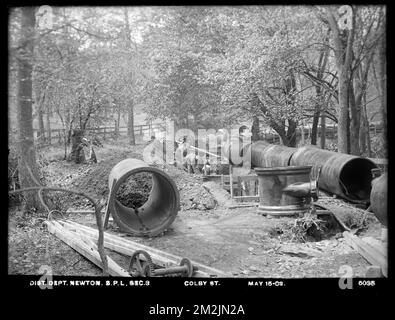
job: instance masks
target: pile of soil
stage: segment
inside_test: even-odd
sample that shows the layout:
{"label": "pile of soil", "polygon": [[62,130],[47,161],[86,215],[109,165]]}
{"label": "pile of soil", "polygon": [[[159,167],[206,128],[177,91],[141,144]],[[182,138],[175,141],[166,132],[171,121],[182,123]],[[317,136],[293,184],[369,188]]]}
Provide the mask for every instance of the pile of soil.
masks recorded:
{"label": "pile of soil", "polygon": [[116,199],[123,205],[130,208],[138,208],[142,206],[148,199],[152,185],[152,175],[148,173],[137,173],[128,177],[126,181],[121,185],[117,191],[116,195]]}
{"label": "pile of soil", "polygon": [[[113,147],[105,150],[98,150],[97,155],[99,160],[98,163],[82,164],[77,164],[65,161],[58,161],[49,163],[43,170],[47,181],[47,185],[55,186],[63,188],[81,191],[91,196],[102,204],[106,203],[109,194],[108,179],[110,172],[115,165],[126,158],[131,158],[142,159],[141,153],[133,152],[127,149],[119,148],[114,150]],[[56,197],[57,205],[66,211],[70,206],[77,209],[92,209],[92,204],[85,198],[63,193]]]}
{"label": "pile of soil", "polygon": [[203,187],[202,175],[196,174],[190,174],[180,169],[170,166],[166,166],[164,170],[173,179],[177,186],[180,193],[180,204],[182,210],[191,210],[195,209],[200,210],[207,210],[214,209],[217,204],[215,199],[213,195]]}
{"label": "pile of soil", "polygon": [[[93,196],[92,197],[104,205],[107,201],[109,192],[108,183],[108,177],[111,170],[117,163],[127,158],[143,159],[143,152],[144,145],[138,145],[133,147],[133,151],[128,147],[106,145],[104,149],[98,149],[97,153],[98,163],[84,164],[76,164],[65,161],[61,161],[51,162],[44,168],[47,184],[64,188],[82,191]],[[217,205],[214,196],[202,186],[201,175],[191,175],[184,171],[166,164],[163,166],[158,166],[159,169],[165,171],[174,181],[180,193],[180,198],[181,210],[208,210],[213,209]],[[137,180],[129,179],[130,180],[118,193],[119,199],[121,203],[129,207],[138,207],[142,204],[147,201],[152,183],[150,178],[140,176]],[[70,207],[77,209],[92,209],[92,205],[85,199],[81,197],[67,195],[63,193],[56,199],[62,203],[58,206],[66,210]]]}

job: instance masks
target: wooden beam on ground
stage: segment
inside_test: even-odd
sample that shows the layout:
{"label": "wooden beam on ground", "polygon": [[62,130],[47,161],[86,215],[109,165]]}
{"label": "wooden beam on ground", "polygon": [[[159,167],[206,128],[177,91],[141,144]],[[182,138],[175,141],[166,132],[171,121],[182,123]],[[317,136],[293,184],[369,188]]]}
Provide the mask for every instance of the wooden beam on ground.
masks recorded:
{"label": "wooden beam on ground", "polygon": [[344,215],[343,211],[345,210],[344,207],[339,207],[338,205],[334,204],[327,204],[319,201],[316,203],[317,207],[322,207],[322,208],[331,212],[333,216],[343,229],[347,231],[351,231],[351,229],[344,224],[342,217]]}
{"label": "wooden beam on ground", "polygon": [[[95,211],[93,210],[85,210],[81,209],[81,210],[76,209],[74,210],[67,210],[66,213],[69,214],[95,214]],[[99,213],[104,214],[106,213],[102,211]]]}
{"label": "wooden beam on ground", "polygon": [[[123,254],[131,256],[136,250],[144,250],[148,252],[152,258],[153,262],[158,265],[166,267],[170,266],[179,265],[182,259],[181,257],[168,253],[158,249],[143,245],[139,243],[105,232],[104,235],[104,246],[109,249],[116,251]],[[221,277],[230,277],[230,275],[222,271],[202,264],[195,261],[191,260],[192,264],[198,268],[198,272],[195,272],[194,277],[208,277],[212,276]],[[69,220],[61,220],[60,222],[63,226],[71,229],[72,230],[78,230],[87,235],[93,239],[97,239],[98,235],[98,230],[79,224]]]}
{"label": "wooden beam on ground", "polygon": [[383,249],[379,249],[371,243],[367,241],[363,241],[363,240],[347,231],[344,231],[343,235],[347,243],[359,253],[370,263],[375,266],[379,266],[381,269],[384,276],[387,277],[388,275],[388,269],[387,254],[384,255],[385,251]]}
{"label": "wooden beam on ground", "polygon": [[229,209],[242,208],[255,207],[259,206],[259,203],[242,203],[242,202],[236,205],[232,205],[226,207]]}
{"label": "wooden beam on ground", "polygon": [[[46,224],[50,233],[51,233],[64,242],[76,251],[95,264],[101,268],[102,268],[102,262],[96,245],[89,239],[84,239],[79,235],[63,227],[55,221],[45,221]],[[110,275],[115,276],[130,277],[129,273],[124,269],[117,264],[107,255],[108,265],[108,270]]]}

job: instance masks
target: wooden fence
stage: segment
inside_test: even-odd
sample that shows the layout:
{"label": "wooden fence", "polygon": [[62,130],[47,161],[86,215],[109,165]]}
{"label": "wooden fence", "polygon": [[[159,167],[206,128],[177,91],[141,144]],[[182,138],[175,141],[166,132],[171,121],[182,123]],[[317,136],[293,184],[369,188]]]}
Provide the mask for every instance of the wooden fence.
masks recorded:
{"label": "wooden fence", "polygon": [[[165,123],[156,123],[156,124],[152,124],[134,125],[134,132],[136,136],[141,136],[146,135],[151,136],[155,130],[165,131]],[[108,137],[113,137],[117,134],[115,126],[105,126],[107,127],[87,128],[86,131],[88,135],[100,136],[102,139],[106,139]],[[64,138],[64,129],[51,129],[51,141],[48,141],[48,130],[44,130],[46,144],[51,144],[62,143]],[[119,127],[119,136],[126,136],[128,129],[127,127]],[[39,130],[34,128],[34,137],[39,140]]]}
{"label": "wooden fence", "polygon": [[[154,130],[158,130],[165,131],[165,123],[158,123],[154,124],[148,123],[149,124],[135,125],[134,128],[134,132],[136,136],[141,136],[146,135],[151,136]],[[103,139],[110,136],[114,137],[116,133],[115,126],[105,126],[107,127],[88,128],[86,130],[88,134],[99,136]],[[51,129],[51,141],[48,143],[48,130],[45,130],[46,144],[62,143],[64,134],[62,129]],[[263,132],[263,139],[270,143],[276,144],[281,142],[280,137],[277,133],[269,133]],[[337,139],[337,125],[326,125],[326,138],[331,139]],[[370,124],[370,132],[376,134],[382,132],[382,124]],[[307,139],[311,136],[311,128],[304,128],[304,138]],[[119,127],[119,135],[122,136],[127,134],[127,127]],[[297,139],[300,139],[302,135],[302,131],[299,127],[296,132]],[[321,134],[321,127],[318,125],[317,132],[317,138],[319,138]],[[38,139],[38,129],[34,129],[35,138]]]}

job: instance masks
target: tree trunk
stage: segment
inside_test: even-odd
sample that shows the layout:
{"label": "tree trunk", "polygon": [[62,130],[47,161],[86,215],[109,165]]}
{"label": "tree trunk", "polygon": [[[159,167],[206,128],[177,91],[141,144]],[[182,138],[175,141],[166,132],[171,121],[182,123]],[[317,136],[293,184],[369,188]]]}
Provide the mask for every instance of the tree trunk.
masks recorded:
{"label": "tree trunk", "polygon": [[321,120],[320,137],[320,145],[321,149],[325,149],[326,143],[326,118],[324,113],[322,113],[321,116]]}
{"label": "tree trunk", "polygon": [[[36,158],[34,146],[33,123],[32,112],[32,63],[34,43],[35,9],[32,7],[21,7],[22,16],[21,23],[20,46],[22,55],[19,57],[17,65],[18,83],[17,89],[18,109],[19,149],[18,169],[20,186],[23,188],[40,185],[39,176],[39,170],[36,162]],[[25,193],[25,209],[40,208],[39,201],[36,193]]]}
{"label": "tree trunk", "polygon": [[85,152],[84,152],[82,140],[84,132],[83,130],[75,129],[74,128],[73,133],[71,138],[72,142],[72,149],[69,155],[68,160],[68,161],[72,161],[78,164],[79,163],[85,163],[86,159],[85,156]]}
{"label": "tree trunk", "polygon": [[121,112],[120,108],[118,105],[117,112],[117,120],[115,120],[115,134],[117,140],[120,135],[120,128]]}
{"label": "tree trunk", "polygon": [[349,95],[348,82],[345,78],[345,74],[341,74],[339,77],[339,96],[338,119],[338,125],[337,129],[338,143],[338,152],[344,153],[348,153],[348,147],[349,149],[348,140],[348,116],[349,118],[348,111],[348,106],[349,100],[348,93]]}
{"label": "tree trunk", "polygon": [[128,130],[129,144],[131,145],[135,145],[135,141],[134,126],[134,109],[133,102],[132,102],[128,111]]}
{"label": "tree trunk", "polygon": [[287,142],[285,145],[289,147],[296,147],[296,143],[297,141],[296,136],[297,122],[290,120],[288,120],[289,124],[287,132]]}
{"label": "tree trunk", "polygon": [[[317,135],[318,131],[317,129],[319,120],[321,116],[321,148],[325,148],[325,117],[324,113],[326,108],[324,102],[321,84],[315,84],[316,97],[318,102],[316,106],[314,115],[313,120],[312,133],[311,140],[311,144],[316,145],[317,143]],[[322,80],[324,76],[324,72],[326,67],[328,63],[329,55],[329,29],[327,35],[325,38],[325,42],[327,45],[323,47],[322,51],[320,53],[318,66],[317,75],[316,74],[317,79]],[[324,133],[324,137],[322,138],[322,133]],[[323,123],[324,124],[324,128],[322,128]]]}
{"label": "tree trunk", "polygon": [[361,154],[361,155],[365,155],[367,150],[366,137],[366,119],[364,114],[363,111],[362,111],[360,115],[360,119],[359,138],[359,146]]}
{"label": "tree trunk", "polygon": [[319,106],[316,106],[316,110],[318,110],[314,113],[312,126],[311,133],[311,143],[312,145],[316,145],[317,143],[317,132],[320,113]]}
{"label": "tree trunk", "polygon": [[50,115],[51,115],[50,112],[49,107],[47,108],[46,119],[46,127],[48,132],[47,139],[49,144],[51,144],[52,140],[51,132]]}
{"label": "tree trunk", "polygon": [[296,136],[297,122],[290,120],[288,120],[289,123],[287,132],[286,130],[285,132],[285,123],[282,127],[278,127],[274,129],[278,134],[279,135],[281,144],[282,144],[289,147],[296,147],[296,141],[297,143]]}
{"label": "tree trunk", "polygon": [[331,8],[328,7],[328,20],[334,38],[336,63],[337,69],[339,75],[338,80],[338,94],[339,98],[338,111],[338,152],[344,153],[348,153],[349,147],[349,100],[350,65],[351,66],[355,24],[356,7],[353,8],[352,21],[350,29],[340,30]]}
{"label": "tree trunk", "polygon": [[345,153],[349,154],[351,150],[350,147],[350,117],[349,113],[347,113],[346,124],[347,122],[346,131],[346,137],[347,145],[347,149]]}
{"label": "tree trunk", "polygon": [[254,116],[253,119],[253,121],[251,129],[252,136],[251,138],[252,142],[258,141],[259,139],[259,130],[260,132],[259,125],[259,118],[256,116]]}
{"label": "tree trunk", "polygon": [[364,125],[363,128],[364,132],[363,136],[365,137],[365,141],[366,147],[367,156],[370,157],[372,156],[371,146],[370,135],[370,128],[369,121],[367,116],[366,105],[366,93],[365,91],[363,98],[362,113],[361,113],[364,119],[363,121]]}
{"label": "tree trunk", "polygon": [[355,97],[352,81],[349,86],[349,94],[350,128],[349,126],[350,136],[349,147],[351,155],[360,155],[359,140],[360,117],[360,108],[359,110],[360,104],[360,98],[359,96]]}
{"label": "tree trunk", "polygon": [[383,151],[384,157],[387,157],[387,151],[388,153],[387,146],[387,103],[386,70],[386,35],[385,24],[383,24],[382,31],[383,29],[381,39],[378,45],[378,74],[380,93],[380,99],[382,119],[383,128],[382,132],[383,146]]}
{"label": "tree trunk", "polygon": [[39,145],[45,143],[45,129],[44,122],[43,109],[40,101],[39,100],[38,105],[37,113],[38,117],[38,127],[39,125],[38,134],[38,143]]}

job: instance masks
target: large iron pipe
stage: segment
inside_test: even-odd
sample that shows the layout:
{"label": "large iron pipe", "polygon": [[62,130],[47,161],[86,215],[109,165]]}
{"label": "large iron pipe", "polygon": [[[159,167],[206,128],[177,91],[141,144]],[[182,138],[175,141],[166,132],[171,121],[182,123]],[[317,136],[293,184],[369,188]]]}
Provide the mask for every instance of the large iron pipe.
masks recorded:
{"label": "large iron pipe", "polygon": [[320,165],[322,169],[318,184],[320,188],[327,191],[340,196],[350,201],[357,202],[369,201],[372,180],[371,169],[377,168],[374,162],[365,158],[334,152],[320,149],[313,146],[307,146],[300,148],[293,148],[282,146],[272,145],[259,141],[252,144],[246,148],[247,152],[251,152],[251,165],[253,168],[257,167],[296,166],[312,166],[314,175]]}
{"label": "large iron pipe", "polygon": [[378,178],[373,179],[372,184],[372,189],[370,197],[371,207],[372,211],[380,222],[385,226],[387,226],[387,206],[388,180],[388,176],[386,172]]}
{"label": "large iron pipe", "polygon": [[286,146],[275,145],[263,143],[256,143],[252,144],[253,148],[251,150],[251,163],[255,165],[253,166],[266,168],[269,167],[285,167],[290,165],[290,160],[292,156],[295,151],[295,148],[286,147]]}
{"label": "large iron pipe", "polygon": [[371,190],[372,175],[371,170],[377,167],[375,163],[368,159],[356,156],[324,150],[314,146],[306,146],[298,148],[291,158],[290,164],[298,166],[313,165],[313,173],[316,173],[319,166],[323,167],[318,182],[319,187],[325,190],[338,195],[350,201],[357,202],[369,201]]}
{"label": "large iron pipe", "polygon": [[[114,166],[109,175],[109,185],[110,193],[108,206],[114,220],[122,231],[138,236],[154,236],[159,234],[169,227],[174,220],[180,208],[180,199],[177,187],[173,180],[164,172],[156,168],[148,166],[145,162],[137,159],[125,159]],[[128,178],[137,173],[149,173],[152,177],[152,187],[147,201],[140,208],[130,208],[121,204],[116,198],[117,191]]]}

